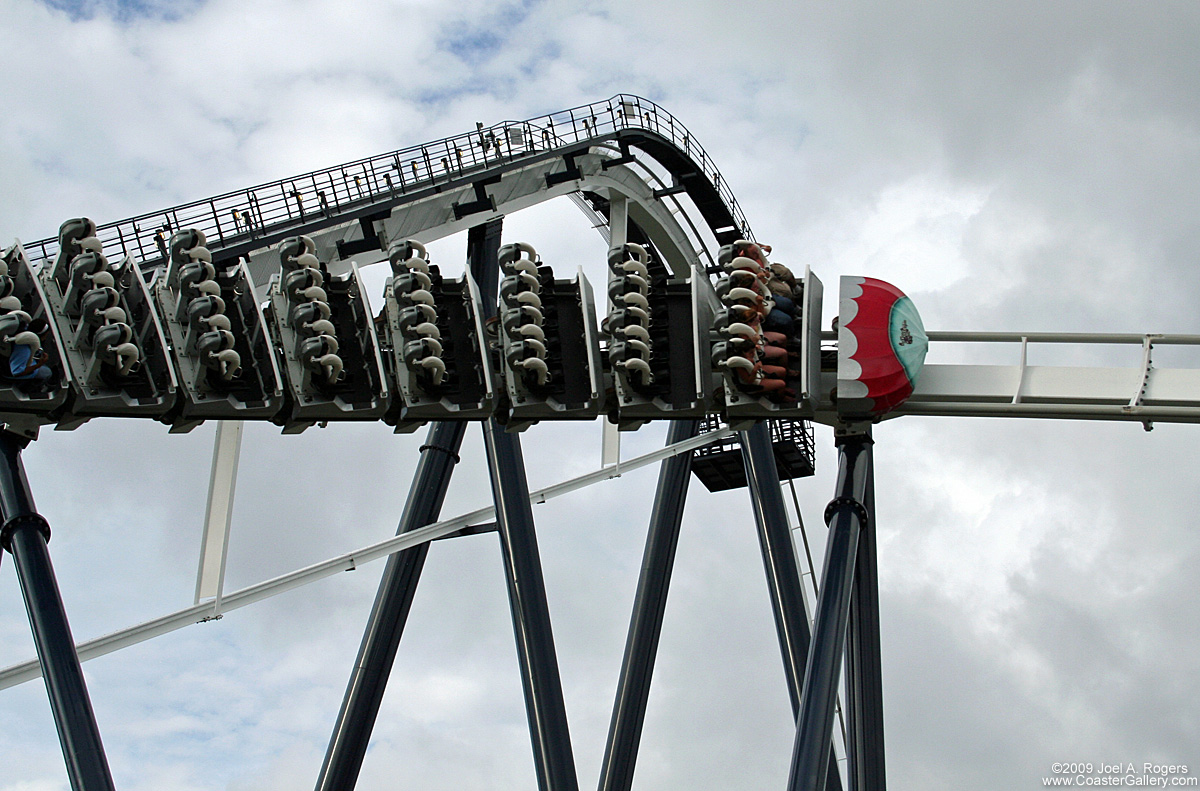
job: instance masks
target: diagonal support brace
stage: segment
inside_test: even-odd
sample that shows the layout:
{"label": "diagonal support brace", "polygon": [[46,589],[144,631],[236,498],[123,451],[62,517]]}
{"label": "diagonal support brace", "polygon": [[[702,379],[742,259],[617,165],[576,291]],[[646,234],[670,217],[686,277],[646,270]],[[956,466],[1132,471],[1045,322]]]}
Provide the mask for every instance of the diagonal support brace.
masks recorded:
{"label": "diagonal support brace", "polygon": [[[762,421],[741,434],[742,453],[761,549],[793,715],[799,715],[806,660],[810,650],[811,636],[798,560],[779,483],[779,475],[768,424]],[[827,788],[831,791],[841,791],[841,780],[836,763],[827,762]]]}
{"label": "diagonal support brace", "polygon": [[[650,686],[659,642],[690,476],[692,457],[690,451],[664,460],[661,467],[617,691],[599,783],[599,791],[630,791],[647,707]],[[671,445],[698,435],[699,420],[678,420],[671,423],[667,443]]]}

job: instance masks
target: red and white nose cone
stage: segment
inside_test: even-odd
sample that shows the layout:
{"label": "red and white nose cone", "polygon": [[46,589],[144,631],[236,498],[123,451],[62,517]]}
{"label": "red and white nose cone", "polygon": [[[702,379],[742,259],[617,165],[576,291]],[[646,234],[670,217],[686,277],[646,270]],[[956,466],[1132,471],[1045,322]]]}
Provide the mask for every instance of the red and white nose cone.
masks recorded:
{"label": "red and white nose cone", "polygon": [[842,418],[865,419],[878,417],[896,408],[911,395],[928,349],[928,340],[919,315],[911,300],[895,286],[877,279],[857,276],[842,276],[840,284],[837,409]]}

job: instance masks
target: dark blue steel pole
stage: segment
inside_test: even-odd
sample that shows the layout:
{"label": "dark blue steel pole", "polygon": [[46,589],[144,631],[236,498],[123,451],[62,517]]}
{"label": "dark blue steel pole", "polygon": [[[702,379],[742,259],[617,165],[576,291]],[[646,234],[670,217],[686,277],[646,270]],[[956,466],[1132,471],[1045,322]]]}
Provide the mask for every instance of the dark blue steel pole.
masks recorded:
{"label": "dark blue steel pole", "polygon": [[578,785],[545,588],[520,444],[516,436],[505,432],[503,427],[492,418],[484,424],[484,435],[510,601],[539,787],[543,791],[577,791]]}
{"label": "dark blue steel pole", "polygon": [[782,494],[768,424],[763,420],[741,434],[742,453],[760,544],[793,713],[798,712],[805,665],[810,640],[810,632],[804,605],[801,577]]}
{"label": "dark blue steel pole", "polygon": [[847,684],[849,711],[847,750],[847,770],[849,791],[886,791],[886,783],[878,592],[878,574],[874,493],[874,483],[872,475],[868,480],[865,503],[869,519],[860,532],[847,642]]}
{"label": "dark blue steel pole", "polygon": [[835,498],[827,507],[825,516],[830,529],[812,639],[807,661],[788,786],[789,791],[823,791],[829,770],[832,731],[842,654],[845,643],[860,530],[869,521],[865,503],[868,482],[871,476],[871,440],[868,434],[839,435],[839,472]]}
{"label": "dark blue steel pole", "polygon": [[[352,791],[356,784],[428,552],[428,542],[389,556],[368,621],[358,655],[316,784],[316,791]],[[435,423],[429,430],[397,532],[401,534],[435,522],[440,514],[466,429],[465,421]],[[468,259],[474,278],[489,277],[495,268],[502,221],[496,220],[470,229],[468,233]]]}
{"label": "dark blue steel pole", "polygon": [[[600,791],[627,791],[631,788],[647,704],[692,465],[692,452],[677,454],[662,462],[616,696],[599,784]],[[696,436],[700,424],[699,420],[678,420],[671,423],[667,440],[668,446]]]}
{"label": "dark blue steel pole", "polygon": [[[577,791],[578,784],[533,517],[520,442],[517,435],[508,433],[493,417],[483,424],[484,439],[510,602],[539,789],[543,791]],[[479,287],[486,319],[495,315],[498,280],[499,221],[494,221],[494,237],[489,237],[486,258],[473,273]]]}
{"label": "dark blue steel pole", "polygon": [[[355,787],[428,552],[428,542],[389,556],[316,786],[317,791],[349,791]],[[435,522],[439,516],[465,431],[466,422],[437,422],[430,429],[397,531],[401,534]]]}
{"label": "dark blue steel pole", "polygon": [[4,520],[0,532],[0,543],[12,554],[29,619],[71,786],[74,791],[111,791],[114,787],[101,739],[47,548],[50,531],[47,521],[37,513],[20,456],[24,442],[5,431],[0,432],[0,517]]}
{"label": "dark blue steel pole", "polygon": [[[768,424],[764,420],[743,432],[740,437],[742,452],[776,626],[794,717],[799,714],[806,659],[809,652],[811,634],[803,597],[802,583],[797,555],[789,526]],[[836,763],[829,761],[827,772],[827,788],[831,791],[841,791],[841,779]]]}

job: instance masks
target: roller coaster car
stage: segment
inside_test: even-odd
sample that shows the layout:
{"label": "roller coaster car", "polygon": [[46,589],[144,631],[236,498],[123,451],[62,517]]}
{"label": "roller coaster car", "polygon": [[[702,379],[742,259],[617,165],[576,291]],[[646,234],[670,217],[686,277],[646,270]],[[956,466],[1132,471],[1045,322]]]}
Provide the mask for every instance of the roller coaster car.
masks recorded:
{"label": "roller coaster car", "polygon": [[574,280],[555,279],[551,267],[538,265],[534,249],[527,245],[507,245],[500,250],[499,261],[505,276],[500,284],[499,336],[504,384],[508,403],[506,430],[520,431],[540,419],[593,419],[602,412],[604,386],[594,301],[590,285],[580,269]]}
{"label": "roller coaster car", "polygon": [[270,278],[266,314],[287,381],[284,407],[273,419],[288,433],[299,433],[320,420],[377,420],[385,415],[392,399],[373,318],[356,264],[342,277],[330,277],[324,264],[314,255],[315,244],[306,236],[288,238],[280,244],[281,272]]}
{"label": "roller coaster car", "polygon": [[430,420],[465,420],[489,418],[494,412],[497,397],[491,360],[486,345],[482,303],[477,287],[469,273],[458,279],[444,278],[436,265],[431,265],[423,246],[416,242],[399,242],[388,250],[393,274],[385,283],[384,334],[392,349],[386,357],[397,391],[390,411],[382,418],[399,433],[411,432]]}
{"label": "roller coaster car", "polygon": [[19,242],[0,252],[0,421],[12,428],[35,433],[37,425],[55,422],[57,414],[67,402],[70,391],[64,363],[65,354],[59,342],[57,333],[49,331],[45,303],[35,284],[35,275]]}
{"label": "roller coaster car", "polygon": [[190,229],[176,233],[170,240],[168,268],[157,270],[151,287],[172,348],[172,357],[181,381],[176,407],[163,418],[175,432],[189,431],[205,419],[271,419],[284,408],[283,387],[271,336],[265,321],[248,268],[242,262],[219,273],[213,268],[202,232]]}
{"label": "roller coaster car", "polygon": [[59,253],[53,265],[42,268],[31,282],[41,302],[46,305],[50,329],[63,352],[72,394],[57,420],[59,429],[72,429],[96,416],[162,417],[174,406],[177,384],[167,349],[167,344],[148,287],[133,256],[127,256],[115,266],[105,258],[92,221],[81,218],[67,221],[60,228]]}
{"label": "roller coaster car", "polygon": [[[731,426],[759,419],[811,417],[818,397],[817,391],[820,380],[820,329],[823,289],[821,281],[806,267],[801,303],[787,347],[791,354],[784,365],[796,374],[788,379],[788,391],[782,395],[769,392],[747,381],[754,375],[748,345],[747,326],[735,304],[727,306],[716,314],[712,330],[712,365],[722,378],[720,388],[724,398],[723,416]],[[722,282],[717,282],[716,293],[723,293]],[[724,300],[728,300],[733,288],[725,292]]]}
{"label": "roller coaster car", "polygon": [[648,253],[636,243],[609,252],[609,295],[613,305],[601,328],[609,340],[606,354],[611,372],[614,400],[607,405],[609,418],[625,429],[634,429],[649,419],[701,418],[708,412],[711,400],[712,382],[707,332],[712,322],[712,309],[702,290],[711,290],[702,272],[696,270],[686,280],[647,273]]}

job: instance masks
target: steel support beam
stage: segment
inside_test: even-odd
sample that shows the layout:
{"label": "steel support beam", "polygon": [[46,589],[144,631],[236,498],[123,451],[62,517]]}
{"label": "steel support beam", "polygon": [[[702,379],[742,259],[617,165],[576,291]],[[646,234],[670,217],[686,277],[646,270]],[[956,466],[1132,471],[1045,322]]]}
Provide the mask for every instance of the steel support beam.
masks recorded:
{"label": "steel support beam", "polygon": [[[599,791],[627,791],[631,788],[651,683],[691,470],[692,453],[683,453],[665,460],[661,466],[648,534],[621,670],[599,783]],[[698,435],[700,420],[678,420],[671,423],[667,441],[668,446]]]}
{"label": "steel support beam", "polygon": [[789,791],[824,791],[829,771],[833,723],[843,648],[845,644],[860,531],[869,520],[865,503],[868,483],[872,475],[871,440],[868,434],[839,435],[839,472],[835,498],[826,509],[826,520],[830,528],[811,644],[807,661],[788,786]]}
{"label": "steel support beam", "polygon": [[869,519],[860,532],[847,639],[847,669],[848,711],[847,768],[849,791],[886,791],[886,784],[879,617],[879,609],[874,480],[868,478],[865,504]]}
{"label": "steel support beam", "polygon": [[521,672],[536,770],[540,791],[576,791],[578,785],[533,518],[520,443],[516,435],[506,433],[503,426],[491,419],[484,424],[484,436]]}
{"label": "steel support beam", "polygon": [[[429,543],[423,543],[389,557],[368,621],[358,655],[330,741],[316,787],[317,791],[351,791],[356,784],[428,551]],[[466,422],[438,422],[430,428],[397,532],[403,534],[437,521],[465,433]],[[469,230],[468,257],[473,276],[494,283],[501,222],[493,221]]]}
{"label": "steel support beam", "polygon": [[[223,598],[222,611],[230,612],[346,571],[352,571],[366,564],[419,544],[443,537],[453,532],[494,519],[495,509],[491,505],[426,526],[409,533],[382,540],[226,594]],[[212,610],[211,604],[204,603],[181,609],[76,645],[76,649],[81,661],[86,661],[201,622]],[[612,467],[600,469],[530,492],[532,502],[543,503],[600,482],[620,477],[622,473],[636,470],[677,454],[691,451],[732,435],[728,428],[722,428],[673,446],[669,446],[623,461],[619,471]],[[0,690],[41,677],[37,659],[30,660],[0,669]]]}
{"label": "steel support beam", "polygon": [[217,424],[197,579],[194,603],[198,604],[204,599],[213,598],[213,614],[220,616],[227,557],[227,553],[243,430],[243,420],[219,420]]}
{"label": "steel support beam", "polygon": [[[805,605],[798,560],[789,525],[768,425],[764,420],[741,433],[742,454],[750,493],[792,708],[794,717],[799,715],[806,660],[809,653],[811,634]],[[840,791],[841,779],[835,760],[827,762],[828,791]],[[826,752],[832,756],[832,745]]]}
{"label": "steel support beam", "polygon": [[[429,548],[429,543],[423,543],[390,556],[383,574],[316,786],[317,791],[349,791],[355,787]],[[466,426],[466,422],[441,422],[431,426],[396,534],[403,534],[437,521],[458,455]]]}
{"label": "steel support beam", "polygon": [[768,424],[762,420],[740,435],[743,458],[758,534],[793,713],[798,713],[810,634],[802,588],[802,583],[779,480]]}
{"label": "steel support beam", "polygon": [[20,456],[24,442],[6,431],[0,431],[0,518],[4,519],[0,532],[0,544],[13,555],[15,567],[25,603],[71,786],[74,791],[111,791],[114,787],[101,739],[47,548],[50,531],[46,521],[36,510]]}
{"label": "steel support beam", "polygon": [[[483,423],[483,433],[519,659],[539,791],[577,791],[578,783],[570,738],[523,457],[519,437],[491,418]],[[500,219],[472,229],[469,241],[473,274],[481,295],[486,319],[495,315],[499,273]]]}

